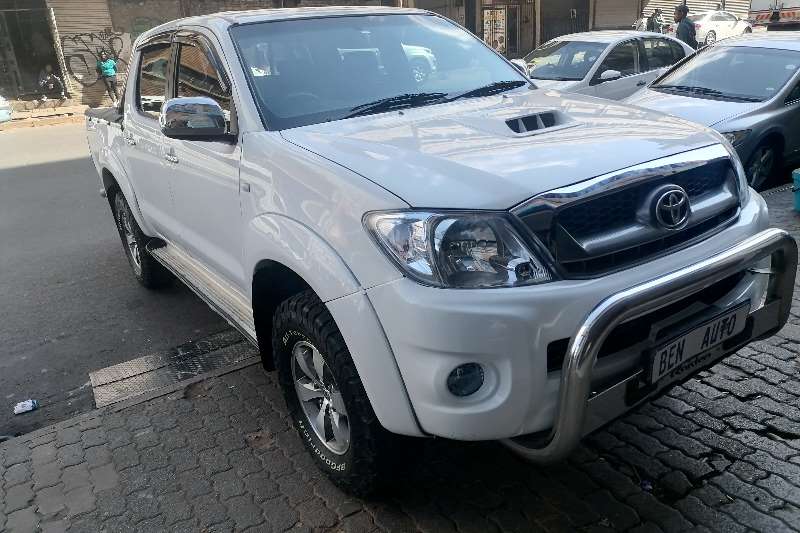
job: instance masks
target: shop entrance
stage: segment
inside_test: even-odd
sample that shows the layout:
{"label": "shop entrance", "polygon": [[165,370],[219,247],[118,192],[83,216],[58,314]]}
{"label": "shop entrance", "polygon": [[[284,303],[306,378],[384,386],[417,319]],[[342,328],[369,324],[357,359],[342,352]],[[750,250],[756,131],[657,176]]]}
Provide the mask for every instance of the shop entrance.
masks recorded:
{"label": "shop entrance", "polygon": [[[9,98],[15,99],[30,95],[44,94],[50,91],[61,93],[61,88],[54,88],[48,82],[46,91],[41,81],[46,79],[50,73],[62,79],[49,20],[49,11],[43,7],[44,1],[40,9],[0,9],[0,93]],[[36,4],[40,2],[30,2]]]}
{"label": "shop entrance", "polygon": [[483,38],[485,42],[499,52],[510,58],[522,57],[534,47],[535,39],[535,11],[533,2],[526,2],[520,3],[511,1],[506,3],[490,0],[484,0],[483,11]]}

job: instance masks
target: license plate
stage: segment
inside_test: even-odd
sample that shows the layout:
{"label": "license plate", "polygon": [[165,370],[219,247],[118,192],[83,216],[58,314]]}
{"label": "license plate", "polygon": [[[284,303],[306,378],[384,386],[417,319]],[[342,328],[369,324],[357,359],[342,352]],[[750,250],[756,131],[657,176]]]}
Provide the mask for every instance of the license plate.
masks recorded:
{"label": "license plate", "polygon": [[717,317],[673,340],[655,349],[653,353],[650,374],[650,382],[654,383],[683,365],[691,362],[703,353],[744,331],[749,310],[749,302]]}

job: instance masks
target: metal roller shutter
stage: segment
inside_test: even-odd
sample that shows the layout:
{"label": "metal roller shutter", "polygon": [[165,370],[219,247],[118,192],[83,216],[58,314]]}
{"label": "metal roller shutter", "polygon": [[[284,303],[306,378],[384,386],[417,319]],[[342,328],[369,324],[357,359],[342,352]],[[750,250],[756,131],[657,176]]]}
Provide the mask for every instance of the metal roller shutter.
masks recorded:
{"label": "metal roller shutter", "polygon": [[[104,49],[112,55],[116,57],[127,52],[122,37],[113,31],[107,0],[83,0],[79,2],[72,0],[48,0],[47,5],[53,12],[69,81],[73,100],[90,105],[99,105],[105,100],[106,105],[109,101],[105,96],[105,87],[96,72],[96,62],[100,50]],[[120,73],[119,82],[123,82],[124,74],[127,69],[127,57],[119,57],[118,64]]]}
{"label": "metal roller shutter", "polygon": [[594,0],[593,23],[592,27],[596,30],[605,29],[630,29],[639,17],[637,12],[639,5],[639,0]]}
{"label": "metal roller shutter", "polygon": [[[724,4],[724,9],[741,18],[746,19],[749,11],[750,0],[727,0],[724,2],[720,0],[686,0],[691,12],[710,11],[716,9],[717,4]],[[679,0],[645,0],[643,9],[647,16],[657,8],[661,8],[666,18],[671,19],[674,8],[683,2]]]}

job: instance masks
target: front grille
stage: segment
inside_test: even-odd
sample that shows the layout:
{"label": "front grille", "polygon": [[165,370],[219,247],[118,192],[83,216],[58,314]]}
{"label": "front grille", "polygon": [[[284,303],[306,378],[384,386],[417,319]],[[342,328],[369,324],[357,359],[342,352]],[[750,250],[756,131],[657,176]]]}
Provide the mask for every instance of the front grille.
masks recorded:
{"label": "front grille", "polygon": [[[736,174],[728,158],[720,158],[705,164],[697,165],[684,171],[652,176],[615,189],[595,191],[583,198],[578,198],[548,210],[539,209],[520,216],[548,250],[565,278],[589,278],[630,267],[682,247],[707,237],[735,219],[740,208]],[[686,191],[692,210],[685,226],[678,230],[665,228],[657,222],[653,213],[653,204],[660,191],[671,185],[677,185]]]}

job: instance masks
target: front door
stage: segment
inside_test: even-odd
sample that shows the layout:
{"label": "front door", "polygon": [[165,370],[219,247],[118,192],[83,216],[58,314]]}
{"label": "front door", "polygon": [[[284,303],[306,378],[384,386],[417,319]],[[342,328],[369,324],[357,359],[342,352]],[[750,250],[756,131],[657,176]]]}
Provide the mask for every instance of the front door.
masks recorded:
{"label": "front door", "polygon": [[[175,200],[175,215],[178,221],[181,246],[191,255],[236,286],[246,292],[242,268],[241,215],[239,192],[239,167],[241,148],[238,140],[189,140],[167,139],[164,148],[164,159],[171,176]],[[216,53],[207,39],[198,35],[179,37],[175,73],[175,97],[205,96],[214,99],[225,110],[229,120],[232,107],[231,86]]]}
{"label": "front door", "polygon": [[[633,39],[615,45],[608,53],[597,68],[592,77],[590,84],[594,89],[594,94],[599,97],[614,100],[618,100],[628,97],[645,85],[647,74],[641,71],[640,62],[639,46],[637,40]],[[603,72],[614,71],[618,72],[620,77],[616,79],[603,79]]]}
{"label": "front door", "polygon": [[162,148],[166,139],[161,132],[158,120],[161,107],[165,99],[171,48],[170,44],[166,42],[145,47],[139,52],[134,90],[126,91],[124,130],[122,134],[124,141],[124,154],[130,179],[137,194],[136,200],[146,221],[161,237],[171,240],[177,236],[173,207],[169,173],[163,161]]}

